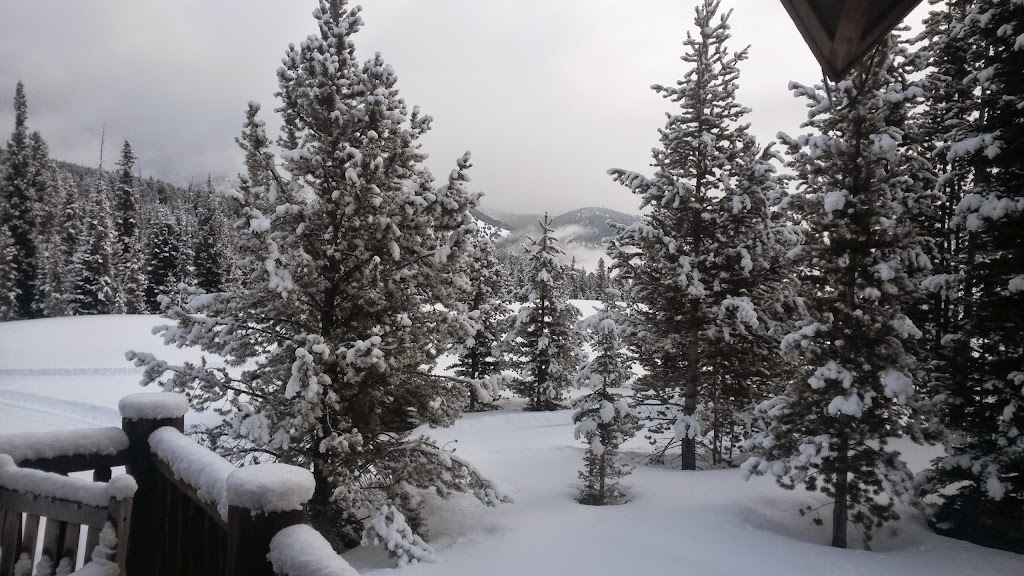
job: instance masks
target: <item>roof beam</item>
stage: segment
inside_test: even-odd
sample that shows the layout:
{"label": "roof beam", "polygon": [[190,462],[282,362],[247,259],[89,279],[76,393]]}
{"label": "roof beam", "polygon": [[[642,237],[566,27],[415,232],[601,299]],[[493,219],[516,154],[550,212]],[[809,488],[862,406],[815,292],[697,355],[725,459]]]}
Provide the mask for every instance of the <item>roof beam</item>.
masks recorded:
{"label": "roof beam", "polygon": [[890,32],[919,4],[922,0],[780,0],[828,77],[835,81],[840,79]]}

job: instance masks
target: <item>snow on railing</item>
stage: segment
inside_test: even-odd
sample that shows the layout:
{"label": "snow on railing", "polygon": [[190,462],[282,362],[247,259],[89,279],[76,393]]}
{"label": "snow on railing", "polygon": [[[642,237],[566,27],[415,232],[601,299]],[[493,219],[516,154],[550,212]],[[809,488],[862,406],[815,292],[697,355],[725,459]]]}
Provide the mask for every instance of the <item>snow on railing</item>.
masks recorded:
{"label": "snow on railing", "polygon": [[308,470],[284,464],[270,463],[269,464],[251,465],[236,469],[227,476],[226,493],[228,504],[260,513],[294,511],[302,510],[312,496],[315,489],[315,480]]}
{"label": "snow on railing", "polygon": [[117,475],[108,482],[96,482],[17,466],[12,458],[6,454],[0,454],[0,487],[23,494],[74,502],[96,507],[107,507],[111,500],[121,501],[133,497],[138,487],[131,475]]}
{"label": "snow on railing", "polygon": [[157,420],[183,417],[188,411],[189,407],[188,400],[180,394],[162,392],[160,393],[140,393],[127,396],[121,399],[118,406],[122,418],[129,420]]}
{"label": "snow on railing", "polygon": [[128,437],[120,428],[108,427],[47,432],[21,433],[0,436],[0,454],[8,454],[16,463],[26,460],[38,460],[62,457],[97,455],[112,456],[127,449],[129,444]]}
{"label": "snow on railing", "polygon": [[[267,576],[281,571],[272,566],[268,551],[275,536],[305,522],[305,507],[316,489],[312,473],[303,468],[275,463],[238,467],[184,435],[184,415],[189,408],[183,396],[166,393],[130,395],[120,403],[124,429],[129,439],[129,468],[143,476],[139,483],[150,487],[135,499],[138,508],[148,510],[151,515],[169,515],[167,533],[145,531],[132,539],[142,547],[158,546],[162,549],[175,549],[176,545],[190,546],[193,541],[221,542],[212,565],[217,572],[230,575]],[[291,543],[284,549],[277,547],[279,560],[297,571],[284,572],[293,576],[349,576],[357,574],[332,549],[319,533],[307,526],[307,530],[290,531],[305,534],[300,542],[282,535],[280,542]],[[161,563],[173,572],[188,573],[197,554],[179,554],[172,558],[153,560],[152,565],[138,556],[134,572],[146,573]],[[192,507],[190,514],[202,514],[214,521],[198,523],[203,535],[187,534],[193,527],[177,516],[183,507]]]}
{"label": "snow on railing", "polygon": [[270,541],[270,551],[267,556],[271,563],[276,574],[284,576],[358,576],[358,572],[333,550],[329,542],[315,529],[305,524],[298,524],[283,529]]}
{"label": "snow on railing", "polygon": [[237,469],[231,463],[185,436],[175,428],[167,426],[154,431],[149,437],[149,444],[154,455],[167,465],[175,478],[184,482],[193,489],[200,500],[215,507],[223,520],[227,521],[228,503],[226,496],[226,485],[228,476]]}

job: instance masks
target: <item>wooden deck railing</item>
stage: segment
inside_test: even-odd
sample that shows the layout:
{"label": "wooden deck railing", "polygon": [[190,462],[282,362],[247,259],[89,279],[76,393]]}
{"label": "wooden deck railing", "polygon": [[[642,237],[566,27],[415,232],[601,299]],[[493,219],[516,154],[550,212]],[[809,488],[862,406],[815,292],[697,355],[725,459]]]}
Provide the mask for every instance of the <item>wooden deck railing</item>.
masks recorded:
{"label": "wooden deck railing", "polygon": [[[0,455],[0,576],[31,573],[53,573],[60,569],[65,573],[79,569],[94,558],[116,572],[123,570],[126,560],[127,538],[130,528],[134,483],[127,475],[110,484],[63,476],[49,472],[16,466],[8,455]],[[99,557],[93,555],[101,541],[100,532],[109,528],[112,542],[107,542]],[[83,540],[85,545],[81,555],[78,550]],[[41,562],[35,571],[37,555]]]}
{"label": "wooden deck railing", "polygon": [[[38,434],[0,436],[0,454],[9,454],[19,468],[31,468],[59,475],[91,471],[96,482],[110,481],[112,468],[123,466],[138,485],[124,521],[126,551],[122,576],[271,576],[276,573],[291,576],[325,576],[329,574],[357,574],[339,556],[311,564],[309,571],[296,558],[306,555],[302,549],[309,542],[309,555],[324,560],[326,542],[313,529],[298,526],[305,521],[305,503],[312,494],[312,477],[307,470],[278,464],[234,468],[231,464],[183,436],[186,405],[183,398],[162,394],[132,395],[121,401],[122,427]],[[38,522],[39,511],[26,499],[0,492],[0,520],[27,525]],[[16,547],[20,554],[21,544],[2,540],[0,554],[5,563]],[[273,562],[269,555],[275,535],[289,535],[278,540]],[[93,509],[85,525],[93,526],[100,514]],[[70,533],[61,527],[57,537],[70,543]],[[257,494],[289,494],[272,501]],[[252,490],[262,482],[267,490]],[[295,526],[297,530],[282,533],[283,529]],[[0,564],[0,576],[8,575]]]}

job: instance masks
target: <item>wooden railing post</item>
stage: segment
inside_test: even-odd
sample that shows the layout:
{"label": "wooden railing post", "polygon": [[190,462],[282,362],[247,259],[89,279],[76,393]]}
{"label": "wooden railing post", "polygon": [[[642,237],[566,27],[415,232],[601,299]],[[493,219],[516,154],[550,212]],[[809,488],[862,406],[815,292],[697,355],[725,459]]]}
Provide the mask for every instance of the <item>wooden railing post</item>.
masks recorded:
{"label": "wooden railing post", "polygon": [[144,393],[127,396],[120,401],[119,408],[122,418],[122,428],[129,440],[126,469],[139,486],[132,507],[126,566],[125,572],[130,575],[159,575],[163,546],[164,532],[162,523],[157,521],[161,516],[160,487],[160,474],[155,465],[148,438],[157,429],[168,426],[184,432],[184,415],[188,409],[188,402],[183,396],[167,393]]}
{"label": "wooden railing post", "polygon": [[282,464],[263,464],[243,467],[236,470],[228,476],[226,493],[228,501],[228,541],[227,576],[274,576],[274,570],[267,556],[270,549],[270,542],[279,531],[290,526],[303,523],[305,519],[305,505],[312,496],[315,483],[309,470]]}

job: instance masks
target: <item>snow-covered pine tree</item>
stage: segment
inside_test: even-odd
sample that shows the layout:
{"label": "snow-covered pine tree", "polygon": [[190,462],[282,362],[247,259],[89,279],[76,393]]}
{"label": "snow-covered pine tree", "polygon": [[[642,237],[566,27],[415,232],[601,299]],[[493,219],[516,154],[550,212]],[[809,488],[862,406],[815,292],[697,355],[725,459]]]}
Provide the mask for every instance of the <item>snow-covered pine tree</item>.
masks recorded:
{"label": "snow-covered pine tree", "polygon": [[[435,188],[418,143],[432,121],[399,97],[394,70],[377,55],[362,63],[356,61],[353,37],[362,25],[360,10],[336,0],[321,2],[314,12],[318,32],[288,48],[278,74],[283,132],[279,139],[281,171],[270,161],[253,163],[245,181],[259,201],[241,209],[248,223],[237,227],[242,238],[238,265],[246,272],[241,287],[220,293],[198,294],[165,314],[178,324],[163,331],[165,341],[220,355],[243,370],[230,372],[203,365],[170,366],[146,354],[134,354],[137,363],[146,365],[146,383],[169,371],[163,387],[185,392],[197,409],[217,405],[226,417],[206,435],[219,451],[236,461],[277,460],[310,468],[317,486],[309,505],[310,521],[339,547],[383,540],[402,561],[413,561],[430,555],[418,513],[423,489],[443,495],[468,490],[490,505],[504,497],[467,462],[423,437],[409,437],[417,425],[450,425],[466,402],[464,388],[428,372],[449,345],[454,312],[437,304],[452,301],[455,289],[466,286],[464,259],[468,254],[467,234],[476,226],[469,212],[479,197],[465,188],[461,171],[469,166],[467,155],[445,185]],[[259,149],[248,130],[243,136],[248,151]],[[246,126],[256,127],[253,113]]]}
{"label": "snow-covered pine tree", "polygon": [[55,200],[53,224],[44,246],[42,281],[43,305],[43,314],[47,317],[59,317],[71,315],[70,296],[71,279],[69,267],[73,260],[82,231],[82,223],[84,219],[80,213],[77,186],[69,174],[61,172],[58,176],[58,196]]}
{"label": "snow-covered pine tree", "polygon": [[58,317],[71,315],[68,298],[67,268],[69,261],[65,259],[58,237],[53,237],[47,243],[43,245],[39,255],[41,266],[39,273],[40,277],[42,298],[42,312],[44,317]]}
{"label": "snow-covered pine tree", "polygon": [[[905,137],[906,112],[924,92],[898,70],[899,44],[887,39],[844,80],[827,89],[790,83],[795,96],[808,99],[809,119],[804,125],[814,131],[794,138],[780,133],[792,156],[788,166],[793,170],[801,193],[791,197],[792,216],[806,225],[806,242],[794,256],[801,268],[800,293],[809,315],[782,341],[782,351],[800,366],[784,394],[766,401],[758,409],[767,426],[749,444],[757,455],[743,465],[745,474],[771,474],[785,489],[800,485],[811,491],[821,491],[832,503],[832,546],[847,547],[847,526],[854,524],[868,546],[872,530],[899,516],[893,507],[910,496],[913,475],[887,441],[892,437],[913,433],[914,382],[921,378],[913,349],[921,333],[904,312],[919,292],[915,277],[931,267],[924,250],[928,240],[919,236],[915,224],[922,192],[916,175],[927,168],[916,145]],[[802,512],[814,511],[819,525],[818,506],[809,505]]]}
{"label": "snow-covered pine tree", "polygon": [[611,288],[608,277],[608,272],[604,258],[603,257],[598,259],[597,268],[595,275],[595,279],[594,288],[599,298],[604,298],[605,292],[610,288]]}
{"label": "snow-covered pine tree", "polygon": [[208,293],[219,292],[226,288],[231,271],[230,233],[220,198],[211,179],[208,175],[207,181],[199,193],[197,216],[196,239],[193,248],[193,256],[195,281],[194,285]]}
{"label": "snow-covered pine tree", "polygon": [[69,304],[74,315],[96,315],[113,313],[116,305],[116,287],[114,279],[113,258],[114,228],[107,184],[104,174],[100,173],[96,178],[88,201],[85,224],[70,266],[70,285]]}
{"label": "snow-covered pine tree", "polygon": [[566,295],[569,299],[578,299],[582,298],[582,293],[583,283],[581,278],[580,270],[577,270],[577,264],[575,254],[571,258],[568,271],[567,270],[565,291]]}
{"label": "snow-covered pine tree", "polygon": [[[190,286],[194,285],[196,280],[195,251],[200,233],[198,225],[198,214],[200,210],[198,198],[198,189],[190,186],[188,190],[188,198],[173,210],[173,219],[179,236],[178,243],[178,269],[176,273],[176,283]],[[184,303],[185,294],[180,291],[176,290],[174,296],[176,306]],[[188,206],[188,210],[182,210],[182,206]]]}
{"label": "snow-covered pine tree", "polygon": [[140,240],[139,214],[134,168],[137,158],[129,142],[125,139],[114,176],[114,221],[115,229],[114,259],[115,279],[118,292],[117,311],[132,314],[138,314],[146,311],[145,294],[145,276],[143,268],[143,252]]}
{"label": "snow-covered pine tree", "polygon": [[236,142],[245,153],[245,160],[246,172],[240,175],[235,206],[248,207],[252,209],[258,208],[264,212],[266,208],[259,208],[259,202],[265,199],[266,191],[270,189],[272,183],[270,179],[270,166],[273,161],[273,157],[270,151],[270,141],[266,133],[265,124],[258,116],[261,107],[258,103],[249,101],[242,135],[236,138]]}
{"label": "snow-covered pine tree", "polygon": [[49,157],[49,148],[39,132],[32,132],[29,137],[31,163],[29,185],[33,195],[33,209],[34,219],[33,240],[36,262],[35,294],[33,304],[33,315],[38,316],[47,316],[47,302],[52,300],[49,290],[50,285],[48,277],[52,269],[58,266],[64,267],[68,261],[54,262],[49,253],[58,231],[54,228],[59,214],[63,183],[56,165]]}
{"label": "snow-covered pine tree", "polygon": [[931,470],[920,479],[919,493],[942,499],[931,511],[931,523],[940,533],[1004,549],[1024,551],[1024,385],[1024,215],[1024,85],[1020,82],[1024,61],[1024,43],[1019,35],[1024,28],[1024,6],[1019,2],[950,2],[936,42],[952,60],[962,55],[969,61],[953,69],[964,76],[949,84],[962,86],[963,96],[955,100],[940,129],[946,171],[941,180],[959,188],[944,191],[958,201],[951,219],[952,237],[965,240],[957,267],[928,279],[924,285],[951,298],[956,316],[939,336],[942,348],[932,395],[945,436],[945,455],[934,462]]}
{"label": "snow-covered pine tree", "polygon": [[941,341],[946,334],[958,333],[963,311],[963,275],[967,252],[966,230],[952,226],[957,207],[970,188],[975,169],[969,158],[950,153],[954,142],[968,138],[980,91],[976,85],[964,80],[979,71],[983,59],[983,45],[954,32],[975,0],[948,0],[929,13],[924,22],[924,30],[916,40],[921,45],[912,60],[917,67],[926,71],[922,84],[928,95],[919,113],[912,116],[935,172],[939,177],[933,206],[923,212],[919,229],[933,241],[933,252],[929,255],[933,266],[932,277],[924,282],[919,301],[908,314],[923,333],[921,342],[936,375],[940,379],[959,363]]}
{"label": "snow-covered pine tree", "polygon": [[618,303],[619,293],[608,288],[601,297],[602,308],[594,314],[580,321],[578,325],[582,333],[587,336],[595,355],[574,377],[577,387],[589,387],[591,392],[573,402],[576,439],[588,443],[584,459],[584,466],[579,475],[582,484],[580,488],[580,503],[594,505],[618,504],[625,500],[626,495],[617,481],[631,472],[631,467],[620,460],[619,447],[637,432],[638,422],[627,400],[612,388],[622,387],[633,376],[624,357],[619,319],[621,311]]}
{"label": "snow-covered pine tree", "polygon": [[562,409],[561,401],[583,357],[582,338],[576,326],[579,316],[579,310],[569,302],[565,295],[566,269],[559,259],[563,253],[553,232],[550,219],[546,213],[541,223],[541,236],[526,247],[526,284],[520,291],[524,303],[511,318],[511,326],[501,347],[509,356],[509,362],[520,372],[512,389],[527,401],[526,409],[539,411]]}
{"label": "snow-covered pine tree", "polygon": [[16,283],[16,271],[14,262],[17,254],[11,237],[6,226],[0,225],[0,321],[14,320],[18,318],[18,289]]}
{"label": "snow-covered pine tree", "polygon": [[33,211],[35,219],[34,242],[38,248],[43,245],[51,232],[55,216],[56,204],[56,197],[59,193],[56,167],[49,157],[49,148],[39,132],[35,131],[29,135],[30,159],[30,170],[29,185],[33,195]]}
{"label": "snow-covered pine tree", "polygon": [[183,281],[181,274],[182,266],[180,261],[184,256],[182,247],[184,240],[181,235],[181,230],[175,218],[165,206],[161,205],[157,207],[155,216],[149,227],[149,235],[145,246],[146,260],[145,302],[149,313],[160,313],[162,305],[161,300],[166,297],[176,304],[179,300],[179,283]]}
{"label": "snow-covered pine tree", "polygon": [[10,235],[15,255],[13,261],[17,303],[17,318],[25,319],[34,317],[34,305],[36,301],[37,269],[35,233],[35,193],[33,187],[33,169],[31,144],[27,126],[28,108],[23,83],[18,81],[14,99],[15,127],[7,144],[5,160],[6,168],[3,172],[3,179],[0,183],[0,226],[6,227]]}
{"label": "snow-covered pine tree", "polygon": [[680,447],[682,469],[697,468],[697,442],[716,421],[707,419],[708,400],[724,385],[743,382],[732,371],[736,348],[752,338],[750,346],[772,346],[759,332],[764,331],[761,303],[756,300],[776,252],[771,249],[777,235],[768,210],[772,198],[765,198],[769,186],[739,189],[750,170],[758,169],[769,181],[775,177],[767,162],[760,162],[756,146],[742,121],[748,110],[736,102],[740,64],[747,56],[747,49],[729,52],[729,12],[718,17],[719,0],[705,0],[695,8],[696,37],[688,31],[682,58],[690,67],[675,87],[653,86],[655,91],[679,106],[660,131],[661,146],[653,152],[654,177],[620,169],[609,170],[614,179],[641,197],[641,208],[650,208],[640,223],[620,228],[608,246],[621,282],[628,283],[635,347],[647,375],[637,382],[634,403],[652,438],[671,431],[673,440],[668,446]]}
{"label": "snow-covered pine tree", "polygon": [[[753,137],[748,137],[732,169],[736,181],[719,202],[719,214],[714,227],[717,240],[722,246],[735,246],[743,274],[731,278],[732,289],[752,304],[757,315],[755,323],[739,308],[732,324],[720,318],[714,332],[707,332],[720,342],[713,353],[706,357],[707,385],[704,390],[704,412],[708,429],[709,459],[712,466],[731,465],[735,452],[748,437],[755,407],[764,400],[780,393],[793,374],[793,364],[779,357],[780,343],[795,321],[804,317],[794,266],[786,255],[803,241],[803,231],[783,208],[788,200],[783,181],[777,174],[776,163],[780,158],[771,148],[759,149]],[[736,259],[727,257],[720,263],[728,268]],[[732,303],[727,303],[722,309],[729,310]]]}
{"label": "snow-covered pine tree", "polygon": [[456,375],[466,379],[470,382],[468,411],[477,411],[497,400],[500,391],[495,379],[500,373],[500,353],[496,346],[502,339],[509,310],[503,291],[505,280],[492,240],[479,230],[472,235],[472,255],[468,264],[467,278],[469,285],[460,304],[466,308],[463,312],[469,321],[461,333],[456,349],[458,360],[454,367]]}

